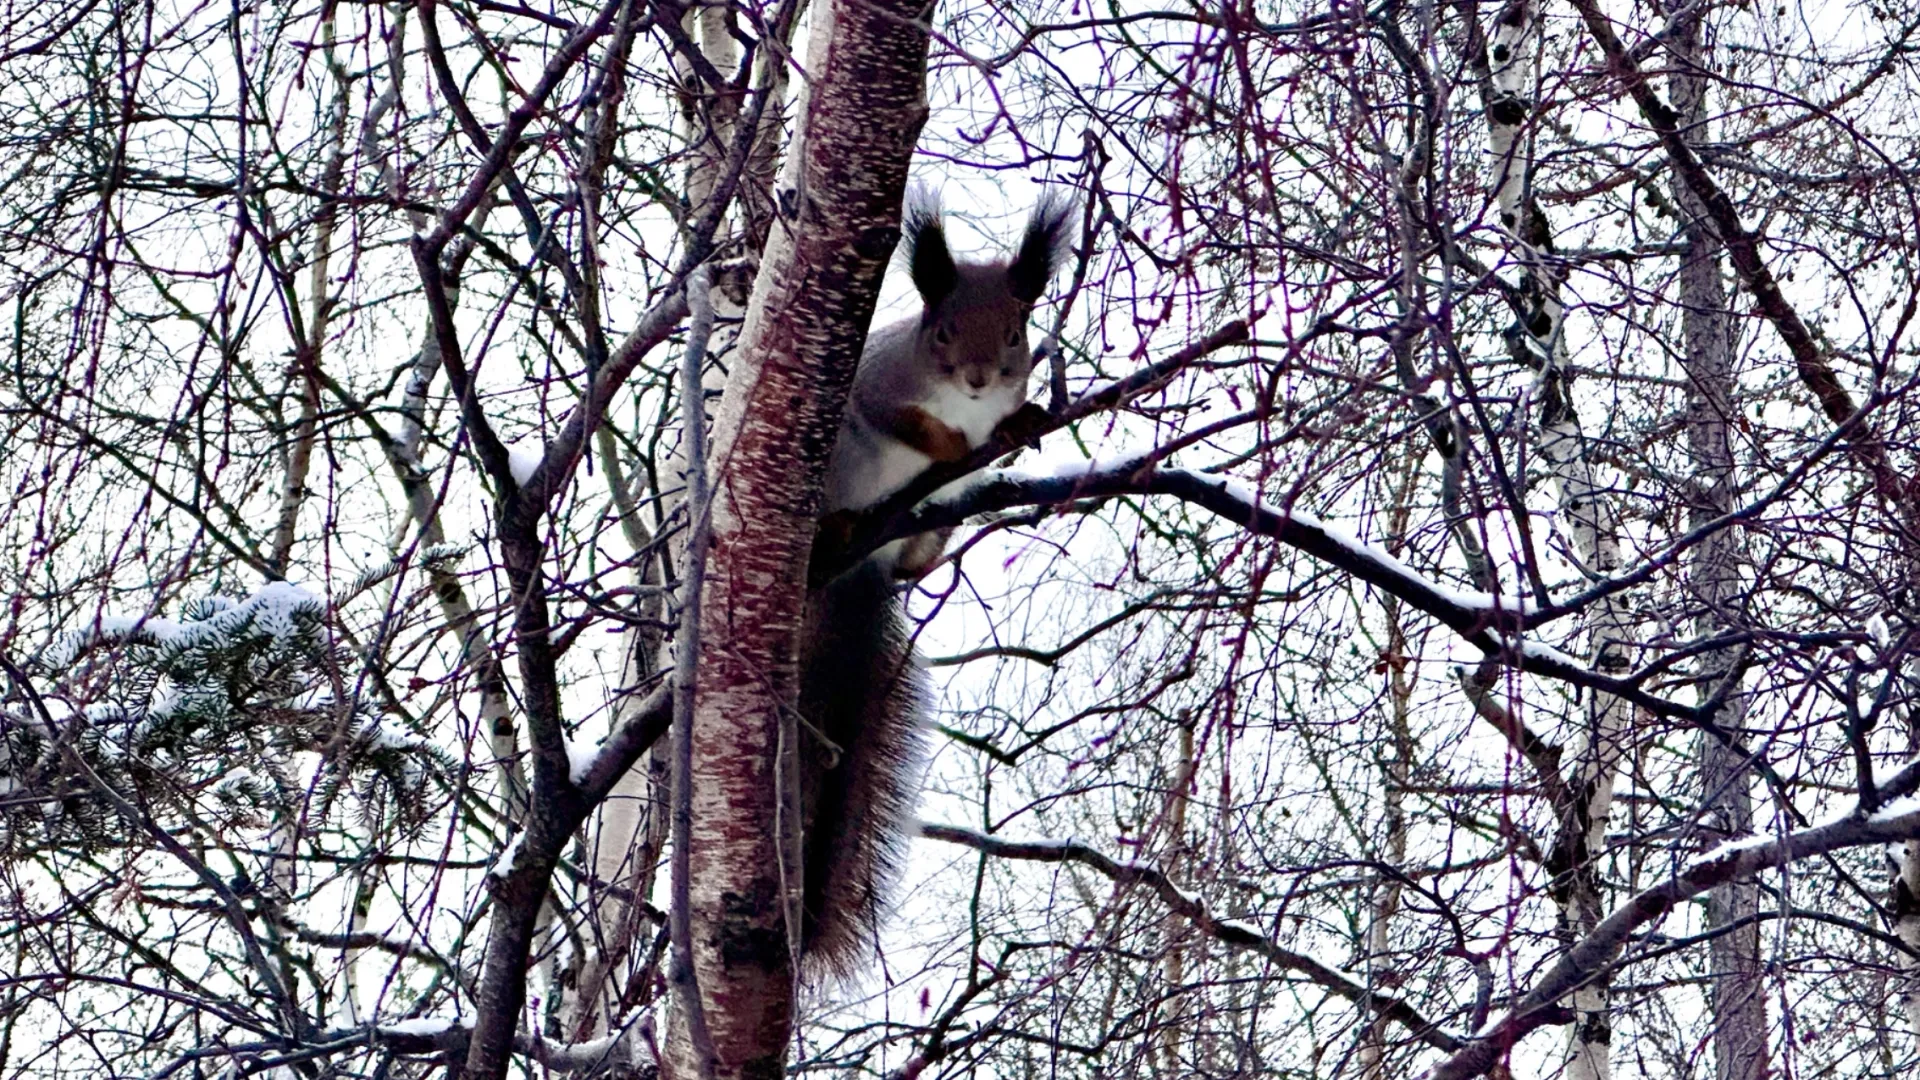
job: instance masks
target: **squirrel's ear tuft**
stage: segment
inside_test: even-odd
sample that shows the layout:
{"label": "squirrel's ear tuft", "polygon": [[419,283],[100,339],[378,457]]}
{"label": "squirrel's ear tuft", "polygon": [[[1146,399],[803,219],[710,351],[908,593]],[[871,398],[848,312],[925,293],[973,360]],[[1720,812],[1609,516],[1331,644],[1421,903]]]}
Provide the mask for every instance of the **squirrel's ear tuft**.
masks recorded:
{"label": "squirrel's ear tuft", "polygon": [[1008,288],[1016,299],[1028,304],[1036,303],[1069,253],[1068,228],[1077,206],[1071,198],[1050,192],[1044,195],[1030,216],[1018,253],[1008,268]]}
{"label": "squirrel's ear tuft", "polygon": [[931,310],[939,306],[958,286],[958,272],[946,242],[938,198],[922,187],[909,192],[904,223],[904,237],[911,277],[927,308]]}

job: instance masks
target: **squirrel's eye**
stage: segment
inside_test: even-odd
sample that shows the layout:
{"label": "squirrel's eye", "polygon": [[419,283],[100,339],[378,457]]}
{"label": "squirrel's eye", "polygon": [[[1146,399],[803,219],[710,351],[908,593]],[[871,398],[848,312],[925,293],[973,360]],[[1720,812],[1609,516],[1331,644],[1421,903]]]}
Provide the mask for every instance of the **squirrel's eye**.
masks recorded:
{"label": "squirrel's eye", "polygon": [[1017,347],[1022,344],[1022,340],[1023,336],[1018,328],[1009,332],[1007,339],[1007,345],[1010,347]]}
{"label": "squirrel's eye", "polygon": [[932,338],[935,344],[943,346],[949,344],[952,340],[952,333],[950,329],[944,325],[936,326]]}
{"label": "squirrel's eye", "polygon": [[1000,368],[999,374],[1003,378],[1011,378],[1013,375],[1013,369],[1009,366],[1004,366]]}
{"label": "squirrel's eye", "polygon": [[940,370],[943,375],[952,376],[956,370],[955,365],[944,363],[940,365]]}

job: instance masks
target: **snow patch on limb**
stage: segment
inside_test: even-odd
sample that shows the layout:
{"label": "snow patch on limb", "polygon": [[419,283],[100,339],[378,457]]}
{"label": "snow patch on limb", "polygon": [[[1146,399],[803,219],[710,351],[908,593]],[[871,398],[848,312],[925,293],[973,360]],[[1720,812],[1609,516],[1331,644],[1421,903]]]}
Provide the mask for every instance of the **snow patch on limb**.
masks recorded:
{"label": "snow patch on limb", "polygon": [[1920,795],[1907,795],[1887,803],[1869,815],[1869,820],[1877,822],[1889,822],[1912,815],[1920,814]]}
{"label": "snow patch on limb", "polygon": [[1870,813],[1857,801],[1808,821],[1807,829],[1828,828],[1856,820],[1885,823],[1920,811],[1920,758],[1913,758],[1894,768],[1877,770],[1872,780],[1873,788],[1884,801]]}
{"label": "snow patch on limb", "polygon": [[431,749],[433,745],[425,739],[408,731],[398,729],[375,718],[367,722],[360,730],[360,738],[373,748],[405,751]]}
{"label": "snow patch on limb", "polygon": [[1430,1080],[1465,1080],[1483,1075],[1507,1049],[1536,1029],[1554,1021],[1554,1005],[1618,959],[1642,928],[1664,917],[1683,902],[1718,887],[1799,861],[1854,847],[1920,838],[1920,800],[1913,797],[1920,784],[1920,762],[1901,769],[1886,785],[1891,799],[1884,808],[1864,815],[1856,808],[1827,822],[1776,835],[1757,835],[1735,838],[1686,863],[1679,871],[1625,899],[1583,939],[1569,949],[1502,1015],[1489,1021],[1475,1036],[1424,1075]]}
{"label": "snow patch on limb", "polygon": [[299,631],[299,617],[318,618],[327,608],[321,597],[291,582],[277,581],[268,583],[246,599],[237,601],[227,597],[206,597],[189,606],[193,616],[179,621],[155,615],[99,617],[92,627],[64,637],[42,654],[41,665],[52,671],[67,667],[90,649],[101,645],[134,644],[164,649],[182,649],[212,644],[250,627],[284,640]]}
{"label": "snow patch on limb", "polygon": [[1742,852],[1772,844],[1780,838],[1770,834],[1756,834],[1724,841],[1689,861],[1680,872],[1683,876],[1694,872],[1704,867],[1728,858],[1737,856]]}
{"label": "snow patch on limb", "polygon": [[1114,473],[1123,474],[1136,471],[1151,461],[1148,454],[1135,452],[1105,457],[1093,456],[1083,460],[1064,460],[1054,463],[1047,475],[1056,479],[1074,479],[1098,473]]}
{"label": "snow patch on limb", "polygon": [[1265,938],[1265,933],[1262,929],[1247,921],[1234,919],[1219,919],[1216,924],[1222,929],[1229,932],[1244,935],[1250,938]]}
{"label": "snow patch on limb", "polygon": [[543,1063],[555,1068],[574,1067],[591,1067],[603,1061],[616,1060],[615,1054],[631,1036],[625,1031],[582,1042],[569,1044],[546,1044],[546,1053],[540,1056]]}
{"label": "snow patch on limb", "polygon": [[583,786],[598,756],[600,744],[582,741],[566,740],[565,747],[569,761],[569,779],[575,787]]}
{"label": "snow patch on limb", "polygon": [[1914,757],[1875,775],[1874,780],[1877,789],[1891,789],[1891,793],[1896,796],[1910,794],[1920,789],[1920,757]]}
{"label": "snow patch on limb", "polygon": [[507,448],[509,469],[516,484],[524,486],[529,483],[544,458],[545,452],[545,444],[536,438],[523,442],[517,442]]}
{"label": "snow patch on limb", "polygon": [[[650,1022],[643,1018],[603,1037],[575,1043],[556,1042],[523,1031],[513,1035],[512,1049],[553,1073],[599,1075],[609,1068],[631,1065],[636,1046],[650,1039]],[[472,1036],[473,1018],[430,1016],[376,1023],[361,1029],[340,1029],[326,1033],[325,1041],[334,1042],[368,1038],[408,1044],[400,1049],[404,1053],[422,1053],[432,1050],[460,1054]]]}
{"label": "snow patch on limb", "polygon": [[135,640],[145,643],[165,644],[178,639],[186,632],[186,627],[181,623],[162,617],[105,616],[98,621],[98,639],[102,641]]}
{"label": "snow patch on limb", "polygon": [[255,617],[263,619],[270,628],[292,630],[291,617],[295,611],[319,611],[324,609],[324,602],[319,596],[302,587],[287,581],[275,581],[268,583],[247,600],[236,606],[236,611],[251,612]]}
{"label": "snow patch on limb", "polygon": [[1142,453],[1125,453],[1119,455],[1041,460],[1032,467],[982,469],[942,487],[928,498],[928,504],[961,502],[977,491],[1000,483],[1025,484],[1130,474],[1152,463],[1150,455]]}
{"label": "snow patch on limb", "polygon": [[488,872],[493,877],[503,879],[509,876],[520,852],[526,833],[520,830],[514,834]]}
{"label": "snow patch on limb", "polygon": [[376,1029],[380,1034],[407,1037],[434,1037],[456,1028],[470,1027],[470,1021],[463,1018],[435,1017],[420,1017],[378,1024]]}
{"label": "snow patch on limb", "polygon": [[[1870,812],[1858,803],[1814,821],[1800,832],[1841,828],[1856,820],[1866,826],[1897,827],[1907,819],[1920,819],[1920,793],[1899,794]],[[1784,852],[1791,836],[1777,833],[1756,833],[1729,839],[1689,860],[1680,871],[1680,876],[1686,876],[1712,865],[1752,850],[1778,844]],[[1883,785],[1899,788],[1907,786],[1916,764],[1910,764],[1876,779],[1876,786]]]}
{"label": "snow patch on limb", "polygon": [[1575,668],[1582,668],[1586,665],[1578,658],[1556,647],[1532,638],[1514,638],[1502,636],[1500,640],[1504,647],[1513,653],[1525,658],[1545,661],[1552,664]]}

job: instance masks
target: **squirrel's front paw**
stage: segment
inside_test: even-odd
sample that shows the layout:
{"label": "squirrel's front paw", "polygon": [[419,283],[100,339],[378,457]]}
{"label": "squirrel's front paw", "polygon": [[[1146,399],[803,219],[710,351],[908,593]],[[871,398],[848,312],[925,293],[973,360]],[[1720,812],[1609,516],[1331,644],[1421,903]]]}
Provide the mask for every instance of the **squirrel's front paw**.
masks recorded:
{"label": "squirrel's front paw", "polygon": [[858,520],[858,513],[847,508],[826,513],[818,521],[810,555],[811,576],[821,572],[822,568],[837,563],[851,547]]}
{"label": "squirrel's front paw", "polygon": [[1050,414],[1041,406],[1033,402],[1025,402],[996,426],[993,437],[1011,446],[1027,445],[1035,446],[1041,433],[1045,430],[1051,419]]}
{"label": "squirrel's front paw", "polygon": [[827,546],[843,550],[851,543],[859,517],[858,512],[850,509],[840,509],[824,513],[817,523],[816,547]]}

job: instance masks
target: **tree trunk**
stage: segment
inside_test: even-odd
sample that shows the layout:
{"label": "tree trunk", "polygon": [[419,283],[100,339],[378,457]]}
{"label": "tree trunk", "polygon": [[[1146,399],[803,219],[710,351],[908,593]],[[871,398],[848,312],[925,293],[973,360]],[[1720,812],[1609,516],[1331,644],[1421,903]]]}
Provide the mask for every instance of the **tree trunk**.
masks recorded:
{"label": "tree trunk", "polygon": [[[1910,949],[1920,950],[1920,841],[1908,841],[1904,846],[1902,859],[1893,886],[1896,936]],[[1915,1038],[1920,1040],[1920,962],[1904,956],[1900,964],[1902,970],[1899,997],[1908,1027]],[[1909,746],[1920,747],[1920,733],[1915,733]]]}
{"label": "tree trunk", "polygon": [[[909,160],[925,115],[924,86],[928,39],[918,2],[839,0],[816,8],[807,57],[808,87],[779,192],[781,216],[774,224],[715,426],[711,546],[702,596],[692,742],[693,815],[688,857],[694,979],[711,1040],[711,1075],[722,1078],[780,1076],[793,1015],[794,977],[785,923],[782,847],[775,838],[780,721],[797,700],[796,650],[808,561],[828,458],[887,261],[895,245]],[[703,1075],[684,1000],[675,999],[665,1051],[664,1074],[677,1080]]]}
{"label": "tree trunk", "polygon": [[[1689,385],[1687,442],[1694,472],[1688,528],[1698,528],[1733,509],[1735,488],[1729,427],[1733,412],[1732,334],[1721,275],[1720,249],[1702,203],[1684,184],[1675,184],[1675,200],[1684,217],[1681,235],[1686,246],[1678,275],[1685,362]],[[1750,879],[1716,887],[1708,893],[1707,926],[1719,933],[1708,943],[1711,1011],[1716,1080],[1759,1080],[1767,1065],[1767,1016],[1759,955],[1758,888]],[[1706,845],[1744,836],[1754,830],[1748,775],[1740,755],[1704,732],[1699,741]],[[1723,632],[1743,621],[1733,609],[1739,602],[1737,532],[1722,529],[1707,537],[1696,549],[1690,584],[1701,610],[1694,627],[1702,638]],[[1672,43],[1676,62],[1669,89],[1687,143],[1705,143],[1707,78],[1703,75],[1702,20],[1698,14],[1678,21]],[[1701,698],[1713,696],[1736,660],[1734,649],[1722,649],[1703,658]],[[1723,728],[1736,731],[1744,726],[1747,697],[1736,689],[1712,718]]]}
{"label": "tree trunk", "polygon": [[[593,847],[597,879],[612,886],[613,894],[596,903],[588,945],[562,1009],[562,1028],[580,1039],[601,1035],[650,998],[651,959],[641,954],[638,938],[654,929],[620,895],[647,896],[666,837],[669,767],[661,746],[617,785],[613,795],[600,810]],[[715,274],[707,299],[718,319],[707,344],[701,380],[707,401],[720,397],[752,286],[751,269],[763,253],[788,90],[789,43],[804,0],[795,0],[777,9],[784,15],[767,28],[776,40],[761,38],[754,60],[753,93],[765,96],[754,141],[732,200],[721,212],[760,224],[744,231],[744,245],[724,220],[716,230],[712,248],[725,257],[743,253],[726,272]],[[675,80],[679,90],[681,133],[689,146],[683,233],[691,242],[694,228],[725,184],[742,104],[737,94],[722,92],[702,80],[684,54],[675,52]],[[739,67],[738,27],[731,11],[687,9],[680,17],[679,29],[713,71],[731,74]],[[600,456],[631,548],[638,552],[648,546],[634,496],[624,480],[616,448],[603,429]],[[624,691],[630,693],[662,665],[659,633],[630,631]],[[686,531],[671,533],[663,550],[645,561],[646,585],[659,585],[684,566]],[[684,432],[664,472],[676,482],[687,470]],[[684,495],[670,487],[654,494],[675,513]]]}
{"label": "tree trunk", "polygon": [[[1522,286],[1526,308],[1508,342],[1521,360],[1540,371],[1534,388],[1541,416],[1538,448],[1557,484],[1561,514],[1585,573],[1594,578],[1613,577],[1621,568],[1617,519],[1610,497],[1596,482],[1571,392],[1561,295],[1564,270],[1552,261],[1553,231],[1533,197],[1530,125],[1538,79],[1539,11],[1533,0],[1521,0],[1504,9],[1488,37],[1490,81],[1488,112],[1499,221],[1513,236],[1527,274]],[[1588,696],[1582,736],[1574,751],[1565,804],[1556,808],[1560,830],[1548,867],[1555,875],[1553,892],[1560,909],[1560,937],[1567,949],[1591,934],[1603,916],[1604,899],[1597,863],[1613,801],[1614,777],[1631,735],[1632,710],[1627,700],[1597,692]],[[1570,996],[1574,1014],[1566,1065],[1569,1080],[1609,1080],[1612,1025],[1605,977],[1581,984]],[[1586,628],[1593,668],[1612,677],[1625,674],[1634,631],[1624,595],[1615,593],[1593,604]]]}

